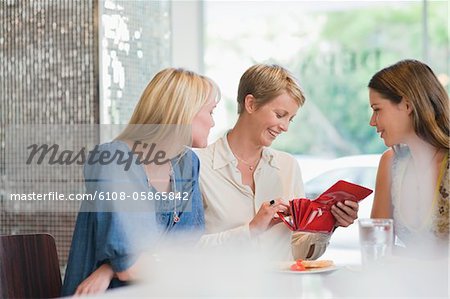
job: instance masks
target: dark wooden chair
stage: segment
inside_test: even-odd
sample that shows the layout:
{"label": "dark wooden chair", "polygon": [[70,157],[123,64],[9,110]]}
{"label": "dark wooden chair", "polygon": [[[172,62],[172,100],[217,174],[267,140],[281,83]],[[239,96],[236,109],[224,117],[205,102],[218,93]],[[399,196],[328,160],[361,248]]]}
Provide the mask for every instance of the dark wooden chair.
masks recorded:
{"label": "dark wooden chair", "polygon": [[61,278],[58,259],[54,237],[47,234],[31,234],[29,235],[16,235],[0,236],[0,298],[52,298],[60,296],[61,286]]}

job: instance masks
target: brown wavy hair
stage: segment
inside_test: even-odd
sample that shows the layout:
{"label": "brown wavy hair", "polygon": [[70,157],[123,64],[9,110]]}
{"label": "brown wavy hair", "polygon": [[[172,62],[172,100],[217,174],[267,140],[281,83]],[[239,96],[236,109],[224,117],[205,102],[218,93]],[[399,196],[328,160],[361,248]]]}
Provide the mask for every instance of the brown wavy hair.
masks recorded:
{"label": "brown wavy hair", "polygon": [[373,76],[369,82],[368,87],[378,92],[386,99],[398,105],[404,98],[408,100],[413,107],[412,119],[415,132],[421,138],[435,147],[449,149],[449,97],[445,89],[429,66],[417,60],[408,59],[400,61],[379,71]]}

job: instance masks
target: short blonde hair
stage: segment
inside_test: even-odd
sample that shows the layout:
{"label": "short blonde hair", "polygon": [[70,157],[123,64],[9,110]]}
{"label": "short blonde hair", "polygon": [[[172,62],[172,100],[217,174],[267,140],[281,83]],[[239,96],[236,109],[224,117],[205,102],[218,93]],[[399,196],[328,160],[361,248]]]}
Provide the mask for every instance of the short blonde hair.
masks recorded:
{"label": "short blonde hair", "polygon": [[299,107],[303,105],[305,101],[304,95],[296,79],[289,71],[278,65],[257,64],[249,68],[242,76],[239,83],[237,99],[238,105],[238,114],[240,114],[244,111],[245,99],[246,95],[253,95],[256,101],[257,107],[258,108],[269,102],[284,92],[287,92],[297,103]]}
{"label": "short blonde hair", "polygon": [[124,130],[116,139],[123,140],[154,140],[156,134],[148,132],[148,137],[142,136],[143,132],[136,133],[136,125],[191,125],[194,117],[207,102],[210,96],[213,96],[217,102],[220,97],[220,92],[214,81],[207,77],[198,74],[194,72],[179,68],[167,68],[157,73],[148,84],[135,108],[128,125]]}

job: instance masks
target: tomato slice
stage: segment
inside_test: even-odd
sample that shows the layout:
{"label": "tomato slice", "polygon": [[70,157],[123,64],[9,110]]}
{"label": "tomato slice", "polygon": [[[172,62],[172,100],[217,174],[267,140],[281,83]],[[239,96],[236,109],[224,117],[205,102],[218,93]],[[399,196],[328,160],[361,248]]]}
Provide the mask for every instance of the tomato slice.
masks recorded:
{"label": "tomato slice", "polygon": [[292,264],[290,267],[290,270],[293,271],[305,271],[306,269],[300,262],[300,264],[298,263],[294,263],[296,264]]}
{"label": "tomato slice", "polygon": [[297,265],[303,266],[303,260],[301,259],[297,259],[296,262]]}

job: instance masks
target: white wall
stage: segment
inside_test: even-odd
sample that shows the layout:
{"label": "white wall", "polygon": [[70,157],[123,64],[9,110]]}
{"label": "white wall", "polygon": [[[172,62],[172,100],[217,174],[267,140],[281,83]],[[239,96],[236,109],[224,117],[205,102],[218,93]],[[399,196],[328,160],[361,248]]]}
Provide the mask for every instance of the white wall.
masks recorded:
{"label": "white wall", "polygon": [[184,0],[172,0],[172,10],[171,14],[172,20],[172,67],[182,67],[196,72],[203,73],[204,69],[203,60],[203,8],[202,1]]}

